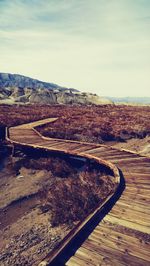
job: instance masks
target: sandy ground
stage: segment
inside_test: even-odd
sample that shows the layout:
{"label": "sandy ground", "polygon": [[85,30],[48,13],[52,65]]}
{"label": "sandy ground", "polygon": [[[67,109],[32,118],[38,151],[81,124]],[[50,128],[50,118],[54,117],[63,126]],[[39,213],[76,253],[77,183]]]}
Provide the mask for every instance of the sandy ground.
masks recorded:
{"label": "sandy ground", "polygon": [[[96,207],[96,204],[100,204],[115,187],[111,176],[104,174],[105,169],[96,171],[92,163],[88,166],[90,170],[83,170],[83,165],[79,166],[69,166],[68,159],[65,161],[59,158],[45,158],[41,157],[37,159],[30,158],[21,152],[16,157],[8,156],[3,160],[0,152],[0,266],[23,266],[38,265],[60,242],[70,231],[76,225],[78,221],[84,217]],[[86,194],[91,192],[92,201],[86,201],[91,198]],[[82,199],[85,207],[80,207]],[[80,219],[78,213],[81,212]],[[70,218],[72,214],[74,219]],[[87,164],[84,168],[87,169]],[[78,204],[79,195],[80,199]],[[93,175],[95,172],[95,178]]]}
{"label": "sandy ground", "polygon": [[53,157],[29,157],[20,151],[15,154],[16,157],[9,156],[2,158],[2,152],[0,152],[0,266],[23,266],[38,265],[60,242],[70,231],[76,225],[78,221],[83,219],[99,204],[115,189],[114,180],[107,169],[101,168],[92,162],[87,162],[83,167],[83,163],[79,162],[75,164],[74,159],[69,165],[69,158],[65,159]]}
{"label": "sandy ground", "polygon": [[39,189],[41,188],[43,183],[47,184],[49,176],[48,171],[42,170],[34,170],[22,168],[21,167],[19,175],[15,173],[14,169],[12,169],[13,162],[11,156],[5,161],[5,165],[0,172],[0,205],[0,266],[6,266],[11,265],[15,266],[20,265],[37,265],[64,237],[71,229],[66,225],[57,226],[53,229],[50,222],[50,212],[46,213],[43,213],[40,208],[40,201],[38,193]]}
{"label": "sandy ground", "polygon": [[120,149],[125,149],[135,152],[140,153],[142,155],[146,156],[150,156],[150,136],[148,136],[142,139],[131,139],[123,143],[124,142],[113,143],[115,144],[111,143],[112,146],[117,148]]}

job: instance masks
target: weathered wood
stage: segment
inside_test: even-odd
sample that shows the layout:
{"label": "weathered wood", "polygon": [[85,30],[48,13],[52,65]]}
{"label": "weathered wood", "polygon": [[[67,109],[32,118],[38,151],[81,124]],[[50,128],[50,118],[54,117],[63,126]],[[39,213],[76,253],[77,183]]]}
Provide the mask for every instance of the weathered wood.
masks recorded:
{"label": "weathered wood", "polygon": [[[37,148],[42,148],[47,150],[63,152],[66,154],[74,154],[97,160],[99,162],[104,163],[106,160],[112,162],[113,164],[108,163],[109,167],[114,170],[114,175],[118,175],[114,167],[115,163],[120,168],[123,173],[126,188],[119,199],[108,214],[103,219],[87,239],[70,259],[65,264],[69,266],[100,265],[123,266],[121,265],[140,266],[146,266],[150,265],[149,241],[150,227],[150,194],[147,192],[150,187],[150,159],[132,152],[123,150],[118,150],[112,147],[103,145],[58,139],[46,138],[36,131],[35,127],[47,123],[57,120],[55,118],[38,121],[15,127],[9,129],[9,136],[8,140],[15,144],[19,143],[21,145]],[[43,263],[47,263],[52,260],[48,257]],[[71,235],[67,238],[67,244],[72,239]],[[58,255],[59,251],[53,253],[53,257]],[[62,251],[66,242],[64,242],[60,251]]]}
{"label": "weathered wood", "polygon": [[[108,243],[101,243],[101,239],[96,239],[92,238],[94,239],[87,239],[87,240],[83,245],[85,248],[86,246],[88,250],[94,250],[95,253],[99,254],[104,256],[105,260],[103,258],[103,262],[107,262],[104,264],[102,264],[100,260],[100,265],[110,265],[117,266],[121,264],[121,265],[128,266],[126,265],[135,266],[149,266],[149,262],[145,260],[141,259],[131,255],[127,245],[126,250],[125,248],[124,252],[119,250],[118,248],[114,248],[109,246]],[[66,264],[69,265],[69,264],[70,263]]]}

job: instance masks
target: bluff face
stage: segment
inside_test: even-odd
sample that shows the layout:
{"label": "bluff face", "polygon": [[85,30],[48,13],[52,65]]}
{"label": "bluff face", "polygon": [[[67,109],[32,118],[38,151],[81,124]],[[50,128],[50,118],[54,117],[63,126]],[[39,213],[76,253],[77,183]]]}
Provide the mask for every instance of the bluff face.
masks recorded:
{"label": "bluff face", "polygon": [[21,75],[17,74],[1,73],[0,74],[0,88],[11,87],[19,87],[24,88],[29,87],[33,89],[42,88],[46,88],[52,90],[54,89],[65,90],[66,88],[53,83],[49,83],[37,80],[38,79],[35,79]]}
{"label": "bluff face", "polygon": [[97,104],[95,105],[104,104],[111,104],[112,101],[98,96],[98,95],[90,93],[82,93],[75,89],[62,87],[56,84],[50,83],[45,82],[34,79],[20,75],[4,73],[0,73],[0,103],[6,103],[11,104],[20,103],[27,104],[31,103],[42,104]]}

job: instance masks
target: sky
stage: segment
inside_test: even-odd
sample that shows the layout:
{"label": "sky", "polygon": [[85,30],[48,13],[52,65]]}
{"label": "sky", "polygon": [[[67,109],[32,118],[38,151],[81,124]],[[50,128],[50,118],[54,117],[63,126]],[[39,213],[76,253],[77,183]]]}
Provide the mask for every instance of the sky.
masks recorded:
{"label": "sky", "polygon": [[139,96],[150,97],[150,0],[0,0],[0,72],[17,73],[44,81],[51,82],[64,86],[78,89],[82,91],[92,92],[102,96]]}

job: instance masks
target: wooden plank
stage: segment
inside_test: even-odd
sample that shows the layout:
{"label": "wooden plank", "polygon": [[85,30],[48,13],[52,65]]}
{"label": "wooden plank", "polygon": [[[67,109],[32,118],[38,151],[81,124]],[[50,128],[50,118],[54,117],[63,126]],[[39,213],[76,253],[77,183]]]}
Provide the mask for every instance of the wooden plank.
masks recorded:
{"label": "wooden plank", "polygon": [[[34,147],[40,147],[51,150],[63,151],[84,156],[88,156],[89,155],[96,158],[102,158],[110,161],[118,166],[123,172],[126,184],[126,188],[114,207],[111,210],[104,218],[89,237],[77,251],[75,255],[68,261],[66,265],[77,265],[81,266],[88,265],[112,265],[118,266],[127,265],[134,266],[142,265],[146,266],[149,265],[149,248],[147,242],[145,240],[150,232],[149,220],[150,202],[150,195],[147,193],[150,186],[150,158],[146,158],[134,153],[127,151],[119,150],[103,145],[85,143],[55,139],[44,138],[32,128],[38,125],[53,121],[53,119],[46,119],[44,120],[38,121],[9,129],[10,137],[11,141],[21,142],[26,143]],[[140,239],[136,236],[140,234]]]}
{"label": "wooden plank", "polygon": [[143,251],[145,255],[149,254],[149,237],[148,235],[143,233],[139,235],[140,234],[135,234],[138,233],[134,230],[126,230],[127,228],[120,226],[114,226],[114,224],[106,223],[107,222],[102,222],[96,227],[94,231],[97,230],[101,231],[102,232],[105,234],[109,233],[110,235],[110,237],[116,237],[121,241],[123,238],[123,241],[134,243],[136,247],[141,249],[142,247],[142,253]]}
{"label": "wooden plank", "polygon": [[[119,264],[123,265],[138,266],[149,266],[149,262],[131,255],[129,249],[127,248],[122,252],[119,250],[115,248],[110,247],[110,246],[103,243],[103,244],[98,240],[93,238],[93,241],[92,239],[88,239],[84,242],[83,246],[88,248],[89,249],[93,250],[99,254],[103,254],[104,257],[109,259],[106,261],[108,264],[103,264],[106,265],[111,265],[118,266]],[[113,263],[113,260],[115,260],[115,263]],[[112,261],[112,265],[111,263]],[[104,261],[105,262],[105,259]]]}
{"label": "wooden plank", "polygon": [[95,251],[95,247],[90,248],[88,244],[84,243],[82,247],[81,246],[75,255],[75,259],[78,255],[78,257],[82,257],[82,259],[88,262],[88,260],[89,262],[90,260],[93,265],[103,265],[104,262],[104,265],[115,265],[120,266],[125,265],[119,261],[115,258],[109,257],[108,259],[108,257],[104,255],[99,252],[97,252],[97,248]]}
{"label": "wooden plank", "polygon": [[[130,202],[128,198],[128,197],[125,196],[124,198],[123,194],[119,200],[119,202],[121,202],[132,205],[133,207],[135,206],[139,206],[144,209],[147,209],[149,212],[150,206],[147,204],[145,204],[145,201],[140,200],[136,198],[134,197],[136,196],[132,196],[132,198],[130,195]],[[118,205],[118,202],[117,203]],[[132,201],[132,204],[131,203]]]}
{"label": "wooden plank", "polygon": [[117,164],[118,163],[114,164],[120,169],[122,169],[120,170],[124,173],[125,170],[126,172],[128,168],[128,174],[131,173],[135,175],[140,174],[144,174],[142,173],[149,174],[150,176],[150,169],[145,168],[141,167],[137,167],[135,166],[131,167],[130,165],[130,167],[127,165],[120,165],[119,163]]}
{"label": "wooden plank", "polygon": [[123,208],[123,207],[132,211],[139,211],[140,215],[143,215],[143,213],[147,214],[149,217],[150,213],[150,207],[146,208],[144,208],[143,204],[142,206],[139,204],[134,204],[136,203],[131,204],[129,201],[125,202],[124,202],[121,200],[119,200],[113,208],[114,209],[117,205],[119,208]]}
{"label": "wooden plank", "polygon": [[77,257],[81,259],[87,263],[91,263],[88,265],[97,265],[97,263],[99,263],[103,260],[103,256],[101,254],[97,254],[92,251],[85,249],[87,248],[81,247],[82,248],[78,249],[75,255],[75,257]]}
{"label": "wooden plank", "polygon": [[93,146],[94,145],[89,145],[91,144],[87,145],[82,143],[78,143],[78,148],[77,146],[75,150],[78,152],[81,152],[85,150],[91,150]]}
{"label": "wooden plank", "polygon": [[79,144],[81,145],[75,148],[73,148],[73,151],[77,152],[78,154],[81,153],[85,153],[85,155],[88,151],[88,153],[92,150],[94,149],[92,148],[96,146],[94,145],[93,145]]}
{"label": "wooden plank", "polygon": [[106,221],[117,225],[117,224],[122,226],[127,227],[131,229],[139,231],[145,233],[150,234],[150,228],[144,225],[138,224],[131,220],[133,219],[128,220],[130,221],[127,220],[116,217],[115,217],[112,215],[107,215],[106,217],[105,215],[104,221]]}
{"label": "wooden plank", "polygon": [[109,214],[114,216],[120,219],[123,219],[129,221],[131,220],[131,216],[132,218],[132,222],[134,222],[141,225],[149,227],[150,223],[149,224],[150,218],[150,217],[147,216],[147,214],[142,213],[142,215],[140,215],[140,212],[133,210],[135,211],[128,210],[124,208],[121,208],[116,206],[116,208],[113,208],[109,213]]}
{"label": "wooden plank", "polygon": [[136,239],[132,238],[134,237],[130,237],[127,235],[118,233],[114,234],[113,233],[112,231],[108,230],[100,230],[100,228],[94,230],[89,239],[91,239],[91,236],[94,237],[100,241],[101,243],[111,247],[115,246],[113,247],[123,253],[124,253],[126,249],[129,249],[131,255],[144,260],[149,261],[149,252],[148,245],[144,244],[142,245],[140,242],[136,242]]}
{"label": "wooden plank", "polygon": [[93,153],[93,155],[99,153],[103,151],[106,151],[107,149],[107,147],[102,146],[95,148],[90,148],[92,149],[86,152],[86,151],[84,152],[92,155]]}
{"label": "wooden plank", "polygon": [[78,256],[75,256],[71,258],[65,265],[70,266],[92,266],[94,265],[90,263],[92,262],[85,260],[87,259],[84,259]]}

